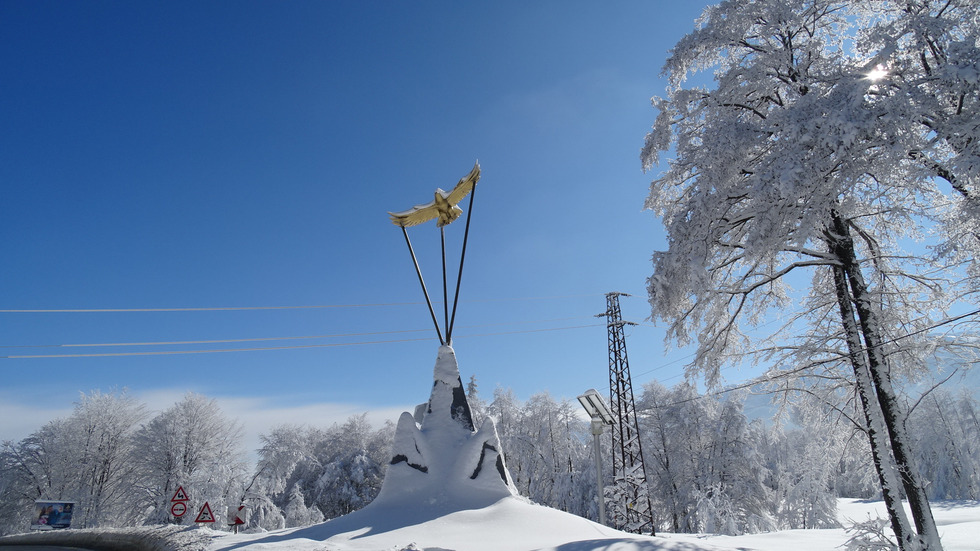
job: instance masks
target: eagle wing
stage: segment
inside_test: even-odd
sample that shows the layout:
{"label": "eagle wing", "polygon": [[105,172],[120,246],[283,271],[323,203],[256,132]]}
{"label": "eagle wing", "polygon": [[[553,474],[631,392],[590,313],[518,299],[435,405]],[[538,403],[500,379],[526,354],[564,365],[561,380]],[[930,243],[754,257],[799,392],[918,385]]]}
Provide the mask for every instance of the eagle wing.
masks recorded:
{"label": "eagle wing", "polygon": [[438,217],[439,212],[434,200],[426,204],[413,206],[413,208],[405,211],[395,212],[389,212],[389,216],[394,224],[403,228],[418,225]]}
{"label": "eagle wing", "polygon": [[450,205],[454,206],[462,200],[467,195],[471,192],[480,178],[481,170],[478,162],[476,162],[473,168],[468,175],[461,179],[451,191],[445,196]]}

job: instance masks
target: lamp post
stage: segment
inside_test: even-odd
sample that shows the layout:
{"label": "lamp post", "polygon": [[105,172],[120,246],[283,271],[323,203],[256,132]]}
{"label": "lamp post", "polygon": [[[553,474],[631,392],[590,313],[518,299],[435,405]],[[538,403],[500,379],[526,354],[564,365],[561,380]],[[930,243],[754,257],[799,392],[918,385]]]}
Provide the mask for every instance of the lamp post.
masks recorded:
{"label": "lamp post", "polygon": [[597,493],[600,523],[606,525],[601,459],[600,446],[600,436],[605,425],[612,425],[614,421],[610,410],[603,400],[600,394],[594,389],[590,389],[577,398],[591,418],[591,430],[593,437],[593,442],[596,470],[596,477]]}

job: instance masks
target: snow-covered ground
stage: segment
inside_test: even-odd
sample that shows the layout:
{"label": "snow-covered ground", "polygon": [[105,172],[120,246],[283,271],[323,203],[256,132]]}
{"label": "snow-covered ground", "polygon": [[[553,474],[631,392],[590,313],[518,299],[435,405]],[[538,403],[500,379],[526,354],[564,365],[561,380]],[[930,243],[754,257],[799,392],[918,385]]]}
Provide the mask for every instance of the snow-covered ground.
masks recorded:
{"label": "snow-covered ground", "polygon": [[[792,530],[737,536],[673,534],[665,535],[669,540],[712,544],[718,547],[745,550],[770,551],[810,551],[839,549],[854,534],[848,534],[844,528],[838,529]],[[957,501],[931,503],[945,551],[980,551],[980,502]],[[887,514],[883,502],[848,499],[840,499],[838,507],[838,517],[844,526],[874,518],[887,519]]]}
{"label": "snow-covered ground", "polygon": [[550,549],[576,551],[617,549],[623,551],[665,549],[716,549],[709,544],[664,540],[626,534],[560,511],[528,503],[517,497],[506,497],[488,507],[450,512],[442,516],[430,518],[419,510],[395,509],[387,507],[366,509],[316,526],[267,534],[217,537],[208,551],[278,551],[282,550],[311,551],[451,550],[466,551],[508,551]]}
{"label": "snow-covered ground", "polygon": [[[726,549],[744,551],[836,551],[849,538],[844,529],[793,530],[738,536],[667,534],[655,538],[622,533],[569,514],[524,502],[521,498],[507,497],[485,508],[454,511],[427,519],[420,509],[368,507],[352,514],[314,526],[257,534],[234,535],[205,528],[161,527],[120,530],[74,530],[0,538],[0,546],[27,538],[35,543],[42,539],[67,545],[129,544],[130,548],[163,551],[451,551],[644,551],[667,550],[690,551]],[[937,502],[933,506],[945,551],[975,551],[980,549],[980,502]],[[859,521],[885,514],[881,501],[840,500],[840,519]]]}
{"label": "snow-covered ground", "polygon": [[[488,508],[456,512],[432,519],[414,518],[411,511],[373,510],[369,507],[361,512],[311,527],[258,535],[218,536],[208,551],[401,551],[405,550],[510,551],[550,550],[561,551],[602,551],[707,550],[728,549],[768,551],[826,551],[840,548],[850,537],[844,529],[793,530],[738,536],[663,534],[659,537],[646,537],[623,533],[559,511],[525,503],[517,498],[506,498]],[[975,551],[980,548],[980,502],[941,502],[933,505],[945,551]],[[840,500],[840,519],[860,521],[886,515],[881,501]]]}

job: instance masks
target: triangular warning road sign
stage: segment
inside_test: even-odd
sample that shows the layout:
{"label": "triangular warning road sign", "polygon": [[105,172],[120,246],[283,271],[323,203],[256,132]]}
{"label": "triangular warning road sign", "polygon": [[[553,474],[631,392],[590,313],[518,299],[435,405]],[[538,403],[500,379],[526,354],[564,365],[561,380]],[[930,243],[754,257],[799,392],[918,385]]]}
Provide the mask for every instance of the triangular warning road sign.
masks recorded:
{"label": "triangular warning road sign", "polygon": [[189,498],[183,488],[179,486],[171,500],[171,502],[176,502],[189,501]]}
{"label": "triangular warning road sign", "polygon": [[200,523],[211,523],[215,522],[215,520],[208,502],[205,502],[201,508],[195,522]]}

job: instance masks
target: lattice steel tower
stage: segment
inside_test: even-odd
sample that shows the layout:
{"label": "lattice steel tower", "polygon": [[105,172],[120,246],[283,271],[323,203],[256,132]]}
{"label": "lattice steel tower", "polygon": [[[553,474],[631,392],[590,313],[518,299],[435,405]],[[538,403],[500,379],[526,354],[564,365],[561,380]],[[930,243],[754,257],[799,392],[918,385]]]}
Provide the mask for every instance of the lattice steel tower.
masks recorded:
{"label": "lattice steel tower", "polygon": [[635,533],[654,533],[653,514],[647,484],[640,440],[623,327],[634,323],[621,320],[619,296],[630,296],[623,293],[613,292],[606,295],[607,311],[596,316],[607,318],[610,389],[610,408],[615,419],[612,428],[612,451],[613,485],[606,489],[606,503],[610,512],[609,519],[614,528]]}

